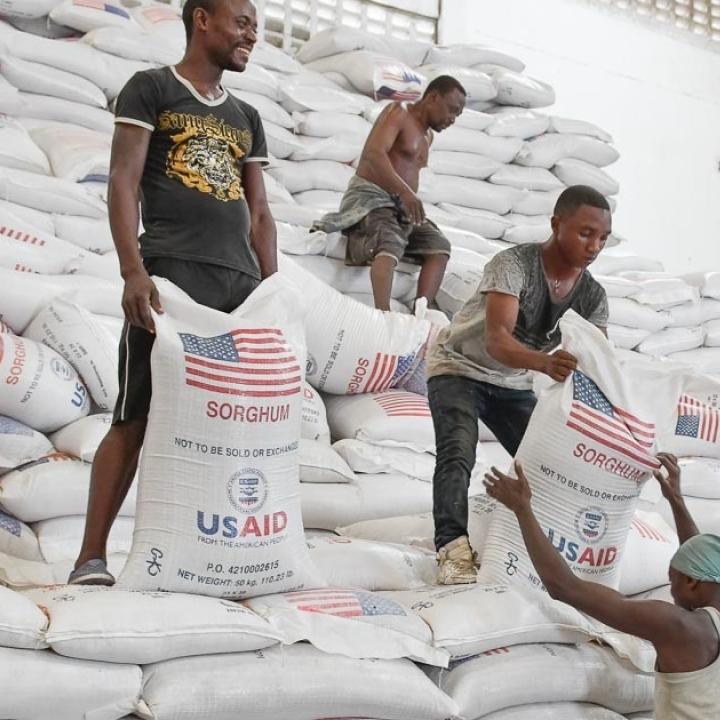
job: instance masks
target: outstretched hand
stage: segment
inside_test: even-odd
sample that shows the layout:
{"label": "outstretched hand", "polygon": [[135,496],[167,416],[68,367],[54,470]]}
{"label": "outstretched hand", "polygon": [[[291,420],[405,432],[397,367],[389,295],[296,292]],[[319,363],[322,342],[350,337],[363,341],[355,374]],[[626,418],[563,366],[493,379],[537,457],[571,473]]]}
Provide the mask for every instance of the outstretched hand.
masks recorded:
{"label": "outstretched hand", "polygon": [[660,485],[663,496],[668,500],[681,496],[680,479],[680,469],[677,457],[669,453],[658,453],[657,458],[667,472],[666,476],[660,469],[653,471],[654,476]]}
{"label": "outstretched hand", "polygon": [[489,496],[497,500],[516,514],[530,508],[532,494],[529,484],[519,461],[514,460],[514,469],[518,477],[514,478],[503,473],[493,466],[490,473],[486,473],[483,481]]}

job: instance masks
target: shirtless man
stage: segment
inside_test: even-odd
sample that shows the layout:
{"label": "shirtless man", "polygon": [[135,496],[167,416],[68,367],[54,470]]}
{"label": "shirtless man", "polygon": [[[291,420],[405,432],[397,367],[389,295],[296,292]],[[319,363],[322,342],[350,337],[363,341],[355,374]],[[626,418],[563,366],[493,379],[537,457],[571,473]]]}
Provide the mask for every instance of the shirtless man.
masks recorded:
{"label": "shirtless man", "polygon": [[434,223],[426,218],[422,202],[417,195],[420,172],[427,164],[434,131],[439,132],[451,126],[464,109],[466,93],[461,84],[451,76],[439,76],[430,83],[420,101],[407,105],[392,102],[379,116],[365,144],[356,174],[350,181],[338,213],[326,214],[316,227],[327,232],[342,230],[347,237],[346,265],[369,266],[375,306],[379,309],[389,311],[394,269],[401,260],[421,264],[416,296],[425,298],[432,305],[443,278],[450,251],[450,244]]}

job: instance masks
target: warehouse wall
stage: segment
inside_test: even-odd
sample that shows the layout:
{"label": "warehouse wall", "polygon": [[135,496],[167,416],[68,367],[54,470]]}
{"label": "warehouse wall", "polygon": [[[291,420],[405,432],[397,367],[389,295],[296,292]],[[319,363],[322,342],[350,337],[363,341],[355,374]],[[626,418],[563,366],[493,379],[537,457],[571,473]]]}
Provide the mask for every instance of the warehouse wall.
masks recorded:
{"label": "warehouse wall", "polygon": [[439,34],[441,43],[476,42],[488,44],[516,55],[526,62],[526,72],[554,85],[558,97],[553,113],[593,121],[612,133],[622,158],[608,170],[621,184],[615,230],[628,238],[633,251],[661,259],[672,272],[720,268],[720,51],[709,51],[643,25],[636,20],[575,0],[444,0]]}

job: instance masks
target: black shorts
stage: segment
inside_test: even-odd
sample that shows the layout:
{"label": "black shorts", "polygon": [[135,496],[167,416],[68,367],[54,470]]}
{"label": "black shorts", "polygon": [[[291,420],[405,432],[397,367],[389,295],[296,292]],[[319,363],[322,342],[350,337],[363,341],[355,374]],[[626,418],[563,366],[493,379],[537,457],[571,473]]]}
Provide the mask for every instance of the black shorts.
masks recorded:
{"label": "black shorts", "polygon": [[[144,265],[150,275],[167,278],[185,292],[197,303],[224,312],[230,312],[237,308],[253,291],[260,284],[258,279],[240,271],[216,265],[172,258],[156,257],[144,259]],[[130,325],[126,321],[121,335],[119,349],[119,392],[112,421],[115,425],[129,420],[144,419],[148,416],[152,388],[150,359],[154,335],[142,328]]]}

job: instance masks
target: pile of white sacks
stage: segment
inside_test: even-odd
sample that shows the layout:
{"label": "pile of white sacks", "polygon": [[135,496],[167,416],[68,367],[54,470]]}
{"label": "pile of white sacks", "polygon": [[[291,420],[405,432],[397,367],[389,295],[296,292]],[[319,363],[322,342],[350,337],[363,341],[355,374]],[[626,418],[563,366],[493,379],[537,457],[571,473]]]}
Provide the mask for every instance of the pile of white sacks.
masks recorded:
{"label": "pile of white sacks", "polygon": [[[464,718],[611,720],[633,713],[650,718],[652,683],[647,661],[632,665],[607,647],[586,644],[600,632],[565,606],[497,586],[433,589],[432,496],[434,433],[423,385],[424,356],[444,318],[408,312],[417,269],[403,266],[394,283],[397,314],[372,311],[367,270],[343,267],[343,238],[308,231],[325,210],[335,210],[383,98],[413,98],[434,75],[449,72],[466,84],[471,106],[454,127],[436,138],[421,192],[428,214],[443,227],[453,245],[453,256],[439,300],[450,316],[475,289],[488,258],[511,243],[543,241],[555,199],[565,185],[587,182],[612,198],[619,188],[603,169],[618,157],[608,134],[591,124],[538,113],[555,100],[551,87],[524,75],[521,61],[481,46],[440,48],[376,38],[345,28],[318,34],[293,58],[266,44],[256,47],[246,73],[225,75],[226,87],[256,107],[263,118],[272,160],[265,177],[283,251],[281,271],[301,284],[312,309],[305,320],[308,351],[300,457],[301,501],[308,549],[332,590],[292,600],[278,595],[239,603],[215,598],[151,592],[91,591],[62,587],[80,546],[92,458],[108,426],[115,397],[121,290],[105,206],[113,100],[134,71],[178,60],[185,39],[176,11],[164,5],[8,0],[0,28],[0,371],[0,594],[0,663],[17,671],[0,675],[0,717],[23,719],[95,717],[112,720],[134,712],[149,718],[315,718],[357,716],[393,720]],[[654,356],[671,354],[714,373],[720,368],[720,273],[682,279],[663,273],[660,264],[612,250],[595,267],[611,298],[611,339],[620,347]],[[667,505],[649,490],[630,530],[620,589],[635,594],[665,587],[667,562],[677,544]],[[689,502],[703,529],[720,532],[720,455],[696,458],[691,447],[683,461]],[[507,466],[509,458],[487,430],[482,428],[470,499],[470,541],[481,551],[492,506],[479,481],[486,466]],[[132,490],[109,537],[110,570],[119,574],[131,546],[136,490]],[[351,608],[343,614],[307,612],[326,603]]]}

